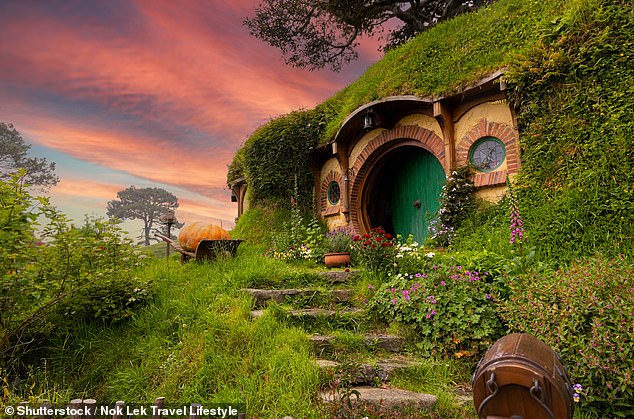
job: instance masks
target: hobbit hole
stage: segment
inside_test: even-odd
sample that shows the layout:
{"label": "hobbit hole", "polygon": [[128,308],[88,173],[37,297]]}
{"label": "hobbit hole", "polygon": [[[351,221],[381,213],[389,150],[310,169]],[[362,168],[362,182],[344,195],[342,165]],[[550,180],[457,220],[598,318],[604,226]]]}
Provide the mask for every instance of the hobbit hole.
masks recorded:
{"label": "hobbit hole", "polygon": [[[318,201],[317,213],[333,228],[347,226],[359,233],[366,233],[375,227],[381,226],[389,233],[406,237],[411,233],[418,241],[424,241],[428,233],[428,222],[438,212],[440,195],[447,176],[457,167],[470,164],[477,170],[474,179],[478,195],[487,200],[496,201],[504,191],[506,178],[515,174],[519,171],[518,136],[514,116],[505,98],[504,85],[499,79],[502,73],[498,73],[457,94],[440,98],[422,98],[414,96],[389,97],[363,105],[348,116],[331,142],[313,151],[313,171],[316,175],[315,188]],[[338,202],[331,197],[336,183],[339,194]]]}
{"label": "hobbit hole", "polygon": [[[392,96],[365,104],[348,115],[331,141],[312,150],[310,160],[313,176],[317,215],[325,220],[330,229],[347,227],[359,234],[368,233],[372,228],[380,226],[390,233],[407,237],[410,233],[421,242],[427,237],[429,220],[438,212],[440,194],[446,178],[455,168],[470,164],[475,168],[474,182],[477,196],[490,201],[497,201],[505,190],[506,179],[518,173],[520,164],[517,127],[512,110],[506,100],[505,85],[500,79],[502,73],[498,72],[459,92],[445,97]],[[246,188],[244,178],[231,185],[239,204],[239,216],[246,206],[244,199]]]}

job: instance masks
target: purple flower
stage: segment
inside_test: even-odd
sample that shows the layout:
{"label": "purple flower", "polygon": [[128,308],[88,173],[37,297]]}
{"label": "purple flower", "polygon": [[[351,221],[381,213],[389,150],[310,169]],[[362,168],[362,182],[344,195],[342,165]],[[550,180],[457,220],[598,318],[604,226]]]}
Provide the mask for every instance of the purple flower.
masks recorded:
{"label": "purple flower", "polygon": [[491,294],[486,294],[485,297],[486,299],[491,300],[492,298]]}
{"label": "purple flower", "polygon": [[396,299],[392,299],[392,304],[396,304],[397,300]]}
{"label": "purple flower", "polygon": [[440,283],[441,286],[446,286],[446,283],[443,279]]}
{"label": "purple flower", "polygon": [[368,284],[368,289],[373,289],[373,288],[372,284]]}

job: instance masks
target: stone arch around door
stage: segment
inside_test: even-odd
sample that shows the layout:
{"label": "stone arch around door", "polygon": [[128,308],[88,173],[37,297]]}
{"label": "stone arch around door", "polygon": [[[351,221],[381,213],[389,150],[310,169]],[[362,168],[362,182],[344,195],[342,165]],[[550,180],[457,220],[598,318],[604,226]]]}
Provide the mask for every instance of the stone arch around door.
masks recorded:
{"label": "stone arch around door", "polygon": [[374,169],[379,165],[382,159],[401,148],[412,147],[421,149],[428,152],[437,159],[446,175],[450,171],[445,158],[445,148],[443,140],[432,131],[416,125],[405,125],[384,131],[368,143],[360,154],[351,169],[350,202],[351,206],[350,221],[355,231],[362,233],[367,233],[371,227],[366,210],[363,205],[364,199],[363,194],[367,183],[373,174]]}

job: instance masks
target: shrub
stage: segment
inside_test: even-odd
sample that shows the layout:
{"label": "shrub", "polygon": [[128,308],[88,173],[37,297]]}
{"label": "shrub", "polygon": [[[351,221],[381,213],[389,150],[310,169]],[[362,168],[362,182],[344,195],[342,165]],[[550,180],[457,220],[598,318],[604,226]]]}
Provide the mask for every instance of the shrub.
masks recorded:
{"label": "shrub", "polygon": [[559,353],[575,381],[583,386],[585,394],[581,402],[590,410],[603,415],[611,414],[620,417],[634,414],[634,389],[631,385],[634,371],[634,289],[634,265],[623,258],[608,260],[598,257],[587,261],[574,263],[570,268],[543,275],[534,273],[523,275],[508,282],[511,297],[500,305],[501,314],[511,332],[528,332],[543,340]]}
{"label": "shrub", "polygon": [[340,227],[328,232],[325,236],[325,241],[326,251],[331,253],[335,253],[350,252],[353,237],[350,234],[350,229],[345,227]]}
{"label": "shrub", "polygon": [[[146,257],[136,251],[115,222],[104,222],[100,220],[88,220],[82,228],[74,227],[65,216],[49,205],[46,199],[32,197],[22,183],[18,174],[8,182],[0,181],[0,221],[3,227],[0,237],[0,298],[0,360],[16,364],[24,352],[34,349],[40,342],[37,336],[76,317],[54,319],[51,314],[57,312],[73,314],[79,310],[64,311],[64,307],[82,307],[85,319],[104,318],[118,320],[131,316],[131,310],[149,297],[146,285],[135,278],[134,269]],[[46,224],[36,231],[38,217]]]}
{"label": "shrub", "polygon": [[394,238],[381,227],[377,227],[372,229],[370,233],[359,236],[358,235],[353,238],[353,250],[356,260],[369,271],[376,274],[384,275],[393,271],[394,267],[396,251]]}
{"label": "shrub", "polygon": [[474,198],[475,187],[472,181],[473,173],[473,169],[468,166],[463,166],[452,171],[451,176],[447,179],[446,183],[443,187],[440,197],[440,208],[438,212],[437,218],[431,221],[429,227],[430,236],[429,241],[433,246],[446,247],[450,245],[455,235],[456,231],[475,208],[475,196]]}
{"label": "shrub", "polygon": [[404,274],[400,273],[393,276],[384,284],[368,286],[375,292],[369,302],[369,309],[381,319],[387,321],[395,321],[413,326],[424,339],[420,346],[426,355],[449,354],[459,357],[478,355],[486,349],[501,335],[501,324],[496,313],[490,284],[485,281],[487,274],[466,270],[462,266],[434,265],[428,273]]}
{"label": "shrub", "polygon": [[397,236],[395,260],[397,272],[404,273],[422,271],[424,271],[431,267],[433,263],[431,263],[432,259],[435,255],[435,253],[424,249],[414,238],[411,233],[404,242],[401,235]]}

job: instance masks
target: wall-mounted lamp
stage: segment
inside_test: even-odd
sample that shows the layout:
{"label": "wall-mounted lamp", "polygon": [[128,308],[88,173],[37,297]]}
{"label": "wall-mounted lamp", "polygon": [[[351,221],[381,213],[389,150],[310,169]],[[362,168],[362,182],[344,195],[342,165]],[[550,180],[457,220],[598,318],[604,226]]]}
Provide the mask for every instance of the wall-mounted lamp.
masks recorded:
{"label": "wall-mounted lamp", "polygon": [[375,115],[373,111],[369,109],[365,112],[364,119],[363,129],[366,130],[374,128],[376,123],[375,119]]}

